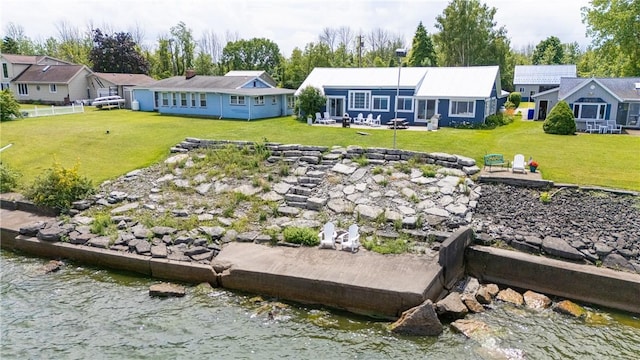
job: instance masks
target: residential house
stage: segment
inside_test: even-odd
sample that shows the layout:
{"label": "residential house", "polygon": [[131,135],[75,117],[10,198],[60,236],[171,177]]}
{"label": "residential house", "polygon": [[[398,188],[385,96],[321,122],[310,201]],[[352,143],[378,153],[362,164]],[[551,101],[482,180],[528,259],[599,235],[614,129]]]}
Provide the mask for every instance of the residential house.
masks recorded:
{"label": "residential house", "polygon": [[89,96],[87,84],[87,77],[92,71],[83,65],[29,65],[29,67],[11,80],[12,87],[17,100],[21,102],[36,102],[44,104],[49,104],[62,105],[85,99]]}
{"label": "residential house", "polygon": [[95,72],[88,75],[89,92],[90,94],[89,98],[93,98],[114,95],[118,95],[125,99],[124,108],[131,108],[131,103],[132,99],[131,94],[131,89],[135,86],[143,85],[148,85],[156,81],[156,80],[145,74],[133,74],[111,73],[99,73]]}
{"label": "residential house", "polygon": [[[562,78],[559,87],[534,96],[537,112],[542,111],[547,105],[550,109],[552,104],[562,101],[567,102],[573,111],[577,130],[585,130],[587,122],[603,123],[608,120],[615,120],[621,127],[640,129],[640,77],[632,78],[577,78]],[[543,104],[549,100],[549,105]]]}
{"label": "residential house", "polygon": [[328,111],[332,118],[339,119],[346,113],[353,117],[362,112],[364,117],[371,113],[374,117],[380,114],[383,125],[396,117],[405,119],[412,125],[425,124],[436,114],[440,115],[439,126],[454,126],[466,123],[473,124],[482,123],[487,116],[496,113],[505,100],[501,90],[499,70],[498,66],[478,66],[474,67],[418,67],[388,68],[315,68],[296,91],[297,96],[308,86],[312,86],[320,90],[327,100],[324,111]]}
{"label": "residential house", "polygon": [[0,83],[0,90],[11,89],[17,94],[17,89],[11,87],[11,81],[17,76],[27,69],[30,65],[73,65],[72,63],[68,62],[48,56],[19,55],[13,54],[0,54],[0,63],[2,67],[2,75]]}
{"label": "residential house", "polygon": [[526,102],[531,101],[531,97],[536,94],[550,90],[559,86],[561,77],[577,77],[577,72],[576,65],[516,65],[514,71],[514,85],[515,91],[520,92],[522,96],[522,101]]}
{"label": "residential house", "polygon": [[185,76],[177,76],[157,81],[149,85],[133,87],[133,98],[139,102],[139,109],[143,111],[157,111],[163,114],[187,115],[250,120],[290,115],[293,113],[293,96],[294,90],[289,89],[277,88],[258,75],[242,76],[229,75],[221,76],[198,76],[190,69]]}

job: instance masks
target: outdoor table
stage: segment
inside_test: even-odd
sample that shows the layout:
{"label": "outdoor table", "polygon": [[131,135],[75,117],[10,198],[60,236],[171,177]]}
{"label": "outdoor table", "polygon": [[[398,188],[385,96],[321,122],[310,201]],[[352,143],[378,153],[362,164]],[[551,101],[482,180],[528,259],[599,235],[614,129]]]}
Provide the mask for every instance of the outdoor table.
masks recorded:
{"label": "outdoor table", "polygon": [[406,120],[406,118],[394,118],[390,120],[388,124],[390,129],[407,129],[408,123]]}

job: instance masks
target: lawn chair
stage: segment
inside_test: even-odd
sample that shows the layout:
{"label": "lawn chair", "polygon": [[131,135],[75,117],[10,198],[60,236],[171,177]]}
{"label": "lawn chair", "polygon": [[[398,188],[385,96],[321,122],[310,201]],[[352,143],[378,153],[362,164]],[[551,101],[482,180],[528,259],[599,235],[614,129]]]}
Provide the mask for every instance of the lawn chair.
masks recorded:
{"label": "lawn chair", "polygon": [[327,222],[324,226],[323,231],[319,233],[320,243],[320,249],[336,249],[336,234],[333,222]]}
{"label": "lawn chair", "polygon": [[356,118],[353,119],[353,122],[354,124],[363,125],[365,120],[362,113],[359,113]]}
{"label": "lawn chair", "polygon": [[333,119],[332,119],[329,113],[330,112],[324,112],[323,120],[324,120],[326,124],[334,124],[337,122]]}
{"label": "lawn chair", "polygon": [[520,154],[516,154],[518,155],[515,155],[514,160],[512,166],[512,172],[519,172],[526,173],[524,155]]}
{"label": "lawn chair", "polygon": [[381,126],[381,115],[377,115],[377,117],[376,118],[371,120],[371,124],[369,125],[373,126],[378,127],[376,126]]}
{"label": "lawn chair", "polygon": [[320,112],[316,112],[315,115],[315,123],[319,124],[323,124],[324,123],[322,118]]}
{"label": "lawn chair", "polygon": [[611,134],[616,133],[621,134],[622,129],[622,125],[617,124],[616,121],[612,120],[608,120],[607,122],[606,120],[607,130],[607,131],[611,133]]}
{"label": "lawn chair", "polygon": [[357,224],[353,224],[349,226],[348,232],[341,235],[340,237],[340,241],[342,245],[342,250],[349,251],[354,253],[358,251],[360,245],[359,240],[359,229]]}
{"label": "lawn chair", "polygon": [[372,113],[369,113],[364,121],[364,125],[371,126],[372,126],[374,120],[373,115]]}

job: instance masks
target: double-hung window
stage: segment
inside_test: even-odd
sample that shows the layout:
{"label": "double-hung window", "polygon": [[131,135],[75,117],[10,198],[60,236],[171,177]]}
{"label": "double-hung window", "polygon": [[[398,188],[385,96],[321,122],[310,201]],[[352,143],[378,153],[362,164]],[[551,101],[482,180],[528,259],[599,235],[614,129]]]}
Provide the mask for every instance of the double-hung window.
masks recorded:
{"label": "double-hung window", "polygon": [[50,93],[57,93],[57,84],[50,84]]}
{"label": "double-hung window", "polygon": [[197,103],[197,93],[191,93],[190,96],[191,103],[191,107],[196,107]]}
{"label": "double-hung window", "polygon": [[177,93],[172,93],[172,106],[177,106]]}
{"label": "double-hung window", "polygon": [[277,100],[277,96],[273,95],[275,96],[272,96],[272,105],[277,105],[278,101]]}
{"label": "double-hung window", "polygon": [[233,105],[245,105],[245,98],[244,96],[232,95],[230,97],[230,104]]}
{"label": "double-hung window", "polygon": [[288,109],[293,109],[295,104],[294,96],[292,95],[287,95],[286,101],[287,99],[287,105]]}
{"label": "double-hung window", "polygon": [[348,91],[348,102],[349,110],[356,111],[369,111],[370,109],[371,91]]}
{"label": "double-hung window", "polygon": [[264,105],[264,96],[258,96],[254,97],[254,104],[257,105]]}
{"label": "double-hung window", "polygon": [[471,100],[451,100],[450,104],[450,108],[449,115],[455,117],[475,117],[475,101]]}
{"label": "double-hung window", "polygon": [[186,93],[180,93],[180,103],[182,107],[186,107],[187,105],[187,97]]}
{"label": "double-hung window", "polygon": [[165,92],[163,92],[162,95],[162,106],[169,106],[169,94]]}
{"label": "double-hung window", "polygon": [[397,96],[397,104],[396,104],[398,112],[413,112],[413,99],[414,98],[410,97],[399,96],[398,98]]}
{"label": "double-hung window", "polygon": [[389,111],[389,103],[390,99],[389,96],[372,96],[372,110],[375,111]]}
{"label": "double-hung window", "polygon": [[200,107],[206,107],[207,105],[207,100],[206,93],[200,93]]}

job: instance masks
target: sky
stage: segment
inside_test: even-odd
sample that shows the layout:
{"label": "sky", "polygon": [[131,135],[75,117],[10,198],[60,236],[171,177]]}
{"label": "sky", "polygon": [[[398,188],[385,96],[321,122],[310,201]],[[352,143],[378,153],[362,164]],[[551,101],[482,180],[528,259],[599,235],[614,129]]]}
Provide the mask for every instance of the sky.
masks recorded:
{"label": "sky", "polygon": [[[0,35],[5,37],[8,23],[19,25],[24,29],[25,35],[34,40],[57,37],[60,24],[64,22],[83,31],[92,26],[117,32],[127,32],[137,27],[144,30],[146,46],[154,46],[159,36],[168,35],[171,27],[183,21],[192,32],[195,40],[201,39],[204,33],[213,31],[223,39],[227,32],[237,33],[242,38],[264,37],[276,43],[285,57],[289,57],[295,47],[303,48],[307,43],[316,41],[324,28],[350,27],[355,33],[367,33],[377,27],[402,36],[409,48],[419,22],[422,21],[429,35],[437,32],[435,25],[437,16],[442,14],[449,1],[431,0],[203,0],[2,0],[0,15]],[[585,36],[586,28],[581,19],[581,8],[589,5],[589,0],[480,0],[486,5],[498,9],[494,19],[498,26],[505,26],[513,48],[518,50],[528,45],[535,45],[550,36],[557,36],[562,43],[577,42],[584,50],[591,40]]]}

